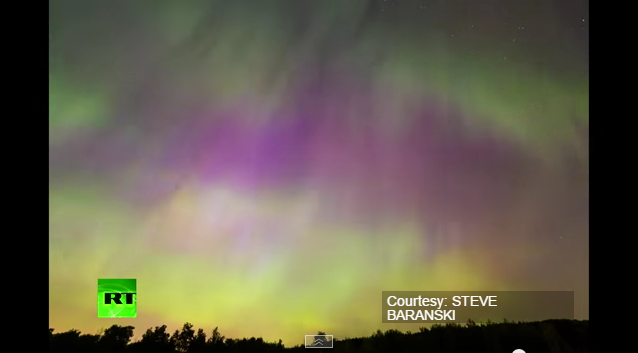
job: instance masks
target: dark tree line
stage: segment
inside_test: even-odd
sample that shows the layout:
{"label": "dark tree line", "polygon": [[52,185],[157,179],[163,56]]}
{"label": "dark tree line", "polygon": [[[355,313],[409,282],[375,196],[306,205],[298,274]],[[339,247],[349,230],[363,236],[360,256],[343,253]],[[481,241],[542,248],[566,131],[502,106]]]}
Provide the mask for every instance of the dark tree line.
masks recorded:
{"label": "dark tree line", "polygon": [[[334,339],[334,347],[331,352],[468,352],[476,353],[491,352],[512,352],[516,349],[522,349],[527,352],[570,353],[578,353],[589,352],[589,322],[573,320],[548,320],[548,321],[524,323],[490,323],[478,325],[471,321],[467,325],[449,324],[444,326],[436,325],[428,329],[423,327],[417,332],[404,333],[396,330],[378,331],[369,337],[360,338]],[[177,330],[170,334],[166,325],[148,329],[139,341],[131,342],[135,327],[114,325],[99,334],[83,334],[78,330],[56,333],[50,328],[49,340],[50,352],[76,353],[106,353],[115,352],[138,353],[153,352],[166,353],[243,352],[262,352],[305,351],[303,344],[290,348],[285,348],[280,339],[278,343],[267,342],[260,338],[229,339],[224,337],[216,327],[209,336],[201,329],[195,330],[190,323],[185,323],[181,331]]]}

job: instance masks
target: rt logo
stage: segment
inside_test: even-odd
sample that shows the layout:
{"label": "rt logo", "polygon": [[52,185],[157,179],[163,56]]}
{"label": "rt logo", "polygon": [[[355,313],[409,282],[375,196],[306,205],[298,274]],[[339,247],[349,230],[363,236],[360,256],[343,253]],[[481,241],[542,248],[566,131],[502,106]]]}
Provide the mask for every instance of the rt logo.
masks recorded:
{"label": "rt logo", "polygon": [[136,318],[137,314],[137,304],[136,279],[98,279],[98,301],[97,306],[98,318]]}

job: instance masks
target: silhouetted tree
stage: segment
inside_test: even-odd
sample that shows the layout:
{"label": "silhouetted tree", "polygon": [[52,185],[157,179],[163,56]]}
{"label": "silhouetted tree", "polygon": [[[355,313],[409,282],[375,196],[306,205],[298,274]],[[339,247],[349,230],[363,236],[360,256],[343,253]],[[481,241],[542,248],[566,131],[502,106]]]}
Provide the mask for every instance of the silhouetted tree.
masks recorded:
{"label": "silhouetted tree", "polygon": [[212,333],[211,337],[207,340],[207,346],[216,348],[220,349],[219,348],[225,345],[224,344],[225,337],[221,335],[218,329],[218,327],[214,327],[216,328],[212,331]]}
{"label": "silhouetted tree", "polygon": [[201,329],[198,329],[197,333],[191,342],[188,349],[188,353],[196,353],[205,352],[207,347],[206,344],[206,335],[203,329],[199,328]]}
{"label": "silhouetted tree", "polygon": [[[331,353],[342,352],[469,352],[476,353],[499,352],[510,352],[517,348],[530,352],[572,352],[584,353],[589,352],[589,328],[588,321],[565,320],[549,320],[541,322],[519,323],[510,322],[477,324],[470,320],[467,325],[451,324],[443,325],[434,325],[429,329],[421,327],[417,333],[404,333],[397,330],[377,331],[369,337],[334,340]],[[302,344],[291,348],[285,348],[281,340],[276,343],[265,342],[262,338],[225,339],[216,327],[208,339],[203,329],[194,330],[192,324],[186,322],[181,330],[177,330],[169,336],[166,325],[147,329],[140,341],[131,343],[134,327],[113,325],[99,334],[84,334],[74,329],[65,332],[57,333],[50,327],[49,332],[49,352],[72,353],[108,353],[113,352],[146,353],[157,352],[166,353],[267,352],[295,351],[307,352]],[[319,332],[315,337],[326,333]]]}
{"label": "silhouetted tree", "polygon": [[178,352],[188,352],[189,348],[195,337],[195,332],[193,329],[193,325],[188,322],[184,324],[181,332],[176,331],[175,346]]}
{"label": "silhouetted tree", "polygon": [[140,347],[143,351],[150,352],[166,352],[166,353],[175,351],[175,347],[170,341],[170,336],[167,331],[166,332],[167,328],[167,325],[157,326],[153,329],[150,328],[144,333],[140,342]]}
{"label": "silhouetted tree", "polygon": [[124,326],[112,325],[111,327],[107,328],[99,339],[98,344],[102,350],[116,352],[125,351],[127,345],[130,341],[133,336],[134,332],[134,326]]}

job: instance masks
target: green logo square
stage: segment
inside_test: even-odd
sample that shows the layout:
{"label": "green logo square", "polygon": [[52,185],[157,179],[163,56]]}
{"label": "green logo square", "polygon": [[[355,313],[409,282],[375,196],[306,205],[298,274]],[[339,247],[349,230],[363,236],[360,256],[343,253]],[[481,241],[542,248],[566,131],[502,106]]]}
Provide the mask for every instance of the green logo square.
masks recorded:
{"label": "green logo square", "polygon": [[137,314],[137,304],[136,279],[98,279],[98,301],[97,306],[98,318],[136,318]]}

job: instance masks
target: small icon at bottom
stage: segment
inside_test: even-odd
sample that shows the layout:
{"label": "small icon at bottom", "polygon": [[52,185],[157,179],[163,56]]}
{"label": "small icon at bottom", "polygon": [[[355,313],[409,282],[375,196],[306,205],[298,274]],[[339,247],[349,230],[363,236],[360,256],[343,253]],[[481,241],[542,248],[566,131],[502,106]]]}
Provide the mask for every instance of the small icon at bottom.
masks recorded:
{"label": "small icon at bottom", "polygon": [[305,348],[333,348],[333,335],[305,335]]}

